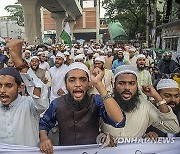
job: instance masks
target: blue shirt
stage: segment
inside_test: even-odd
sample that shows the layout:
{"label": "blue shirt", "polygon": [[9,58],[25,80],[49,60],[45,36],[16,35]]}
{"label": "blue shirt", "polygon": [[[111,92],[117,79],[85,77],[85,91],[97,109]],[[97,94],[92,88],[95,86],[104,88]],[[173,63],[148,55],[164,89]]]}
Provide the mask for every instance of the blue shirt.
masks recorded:
{"label": "blue shirt", "polygon": [[117,67],[125,64],[123,60],[121,61],[120,62],[117,58],[116,61],[115,59],[112,65],[112,70],[114,74],[115,70]]}
{"label": "blue shirt", "polygon": [[[104,122],[117,128],[121,128],[125,126],[126,118],[125,114],[124,113],[123,111],[123,116],[124,116],[122,121],[119,123],[116,122],[109,117],[105,109],[105,107],[102,99],[100,95],[94,95],[93,98],[93,103],[95,103],[96,108],[97,106],[97,110],[98,112],[97,117],[101,117]],[[56,100],[53,100],[49,107],[42,118],[40,120],[40,130],[46,130],[48,133],[55,125],[57,120],[56,117],[57,109],[58,99],[54,99]]]}

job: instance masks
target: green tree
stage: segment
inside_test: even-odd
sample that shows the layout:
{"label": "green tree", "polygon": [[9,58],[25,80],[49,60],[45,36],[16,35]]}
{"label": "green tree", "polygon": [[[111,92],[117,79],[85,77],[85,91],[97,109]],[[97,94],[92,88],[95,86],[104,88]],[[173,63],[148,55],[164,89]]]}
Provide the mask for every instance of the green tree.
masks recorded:
{"label": "green tree", "polygon": [[[123,27],[126,31],[130,39],[134,39],[139,32],[144,38],[145,40],[146,26],[146,19],[147,5],[145,0],[104,0],[103,2],[103,6],[106,10],[106,12],[105,16],[112,21],[114,20],[118,20],[123,26]],[[158,13],[158,21],[160,17]],[[152,25],[152,21],[148,24]],[[153,3],[153,0],[150,0],[151,3]],[[149,7],[153,6],[154,5],[150,5]]]}
{"label": "green tree", "polygon": [[7,5],[4,9],[8,11],[10,14],[9,19],[14,20],[16,20],[18,25],[23,26],[24,26],[24,22],[23,11],[22,5],[18,2],[17,2],[13,5]]}

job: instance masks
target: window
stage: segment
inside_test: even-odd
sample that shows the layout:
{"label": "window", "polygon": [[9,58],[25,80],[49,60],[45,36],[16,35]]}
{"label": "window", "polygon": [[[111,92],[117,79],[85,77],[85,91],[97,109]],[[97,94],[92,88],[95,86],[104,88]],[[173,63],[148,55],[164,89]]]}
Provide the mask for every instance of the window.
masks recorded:
{"label": "window", "polygon": [[165,49],[176,51],[177,51],[178,41],[179,38],[177,37],[173,38],[166,38],[165,41]]}

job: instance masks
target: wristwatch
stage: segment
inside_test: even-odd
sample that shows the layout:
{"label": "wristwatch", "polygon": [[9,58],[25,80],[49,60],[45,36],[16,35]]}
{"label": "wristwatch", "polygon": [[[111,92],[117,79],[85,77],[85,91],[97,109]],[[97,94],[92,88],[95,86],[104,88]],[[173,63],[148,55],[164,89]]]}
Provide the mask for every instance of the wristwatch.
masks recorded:
{"label": "wristwatch", "polygon": [[106,95],[102,97],[103,101],[104,101],[109,98],[113,97],[113,94],[109,91],[108,90]]}
{"label": "wristwatch", "polygon": [[161,104],[166,104],[166,102],[163,98],[163,100],[155,104],[158,106],[163,105]]}

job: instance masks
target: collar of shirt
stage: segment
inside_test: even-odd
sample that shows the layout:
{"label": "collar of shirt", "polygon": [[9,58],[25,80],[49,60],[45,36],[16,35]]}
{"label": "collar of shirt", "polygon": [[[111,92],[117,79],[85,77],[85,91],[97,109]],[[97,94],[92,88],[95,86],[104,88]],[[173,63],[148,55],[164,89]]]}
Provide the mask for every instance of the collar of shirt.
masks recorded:
{"label": "collar of shirt", "polygon": [[21,98],[21,96],[22,95],[18,94],[17,98],[12,102],[8,105],[3,105],[0,101],[0,107],[5,111],[9,110],[11,108],[16,105],[17,105]]}

